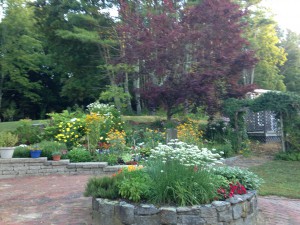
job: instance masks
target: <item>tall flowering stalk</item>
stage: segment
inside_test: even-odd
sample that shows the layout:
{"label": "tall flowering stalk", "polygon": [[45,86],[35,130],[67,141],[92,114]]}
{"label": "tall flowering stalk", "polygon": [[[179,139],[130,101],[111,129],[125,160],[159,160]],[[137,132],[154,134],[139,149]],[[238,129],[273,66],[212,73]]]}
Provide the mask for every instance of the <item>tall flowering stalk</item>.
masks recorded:
{"label": "tall flowering stalk", "polygon": [[88,138],[88,148],[91,152],[92,151],[96,150],[99,145],[99,143],[101,140],[101,125],[105,119],[104,116],[97,114],[93,112],[86,116],[87,138]]}
{"label": "tall flowering stalk", "polygon": [[180,124],[176,127],[177,131],[177,136],[179,140],[185,142],[189,144],[193,144],[198,145],[201,141],[202,135],[203,137],[203,133],[202,131],[198,129],[198,123],[195,122],[189,119],[188,118],[187,122]]}

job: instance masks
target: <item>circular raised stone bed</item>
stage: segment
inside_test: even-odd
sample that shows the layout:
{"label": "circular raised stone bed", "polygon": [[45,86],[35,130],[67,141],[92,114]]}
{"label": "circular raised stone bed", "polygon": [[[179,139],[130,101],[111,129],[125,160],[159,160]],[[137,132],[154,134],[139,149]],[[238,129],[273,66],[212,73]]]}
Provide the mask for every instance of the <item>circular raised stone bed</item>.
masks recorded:
{"label": "circular raised stone bed", "polygon": [[225,201],[215,201],[210,204],[202,205],[197,205],[189,207],[162,207],[158,208],[153,205],[147,204],[132,204],[122,201],[115,201],[106,199],[96,198],[93,199],[93,224],[106,225],[185,225],[228,225],[226,224],[235,225],[252,225],[256,224],[257,212],[257,198],[256,191],[248,191],[247,194],[241,195],[237,195]]}

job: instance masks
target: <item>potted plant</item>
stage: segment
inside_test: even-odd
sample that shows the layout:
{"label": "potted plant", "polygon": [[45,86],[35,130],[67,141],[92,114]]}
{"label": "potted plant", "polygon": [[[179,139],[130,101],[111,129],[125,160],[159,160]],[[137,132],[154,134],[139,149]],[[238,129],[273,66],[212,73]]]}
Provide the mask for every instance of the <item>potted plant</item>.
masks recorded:
{"label": "potted plant", "polygon": [[42,150],[41,157],[47,157],[48,160],[52,160],[53,157],[52,156],[53,154],[51,153],[55,152],[59,152],[61,155],[62,156],[66,154],[67,154],[67,148],[65,144],[64,143],[60,143],[55,141],[43,140],[43,141],[39,143],[40,149]]}
{"label": "potted plant", "polygon": [[55,151],[52,153],[52,157],[53,161],[59,161],[61,158],[61,152],[59,151]]}
{"label": "potted plant", "polygon": [[31,145],[29,149],[30,149],[30,154],[31,158],[39,158],[41,154],[42,150],[40,148],[38,144],[33,144],[35,145]]}
{"label": "potted plant", "polygon": [[0,152],[1,158],[12,158],[14,150],[14,147],[18,141],[18,136],[13,134],[10,132],[1,132],[0,135]]}

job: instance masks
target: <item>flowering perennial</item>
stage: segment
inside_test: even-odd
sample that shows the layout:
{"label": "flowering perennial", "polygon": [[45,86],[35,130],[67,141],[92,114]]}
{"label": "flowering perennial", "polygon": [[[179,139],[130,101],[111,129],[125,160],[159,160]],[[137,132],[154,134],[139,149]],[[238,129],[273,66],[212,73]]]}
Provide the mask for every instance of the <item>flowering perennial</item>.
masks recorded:
{"label": "flowering perennial", "polygon": [[222,198],[227,199],[225,198],[230,198],[234,196],[236,194],[242,195],[247,193],[247,191],[245,187],[241,184],[238,182],[235,184],[230,183],[229,185],[230,189],[229,187],[229,194],[228,191],[224,188],[219,188],[217,192],[219,193],[217,194],[220,194]]}
{"label": "flowering perennial", "polygon": [[66,144],[69,149],[73,147],[74,146],[78,146],[79,144],[80,139],[85,135],[86,131],[85,125],[83,120],[79,118],[74,118],[67,122],[60,122],[58,126],[59,128],[59,132],[55,137],[58,142],[61,142],[66,143]]}
{"label": "flowering perennial", "polygon": [[188,121],[184,123],[179,125],[176,127],[177,131],[177,135],[179,140],[191,144],[196,144],[200,142],[203,135],[203,131],[199,130],[198,127],[198,123],[195,122],[189,119],[188,120]]}
{"label": "flowering perennial", "polygon": [[102,114],[105,114],[110,112],[114,110],[115,110],[115,109],[114,105],[111,105],[100,103],[97,100],[96,102],[89,104],[87,107],[90,113],[91,112]]}
{"label": "flowering perennial", "polygon": [[190,145],[186,143],[178,141],[176,138],[175,140],[171,140],[168,144],[164,145],[165,144],[160,144],[155,148],[151,150],[151,158],[156,159],[161,159],[163,163],[171,160],[178,160],[182,164],[186,166],[196,166],[213,165],[216,163],[222,163],[218,160],[222,157],[218,153],[214,153],[206,148],[199,149],[197,145]]}

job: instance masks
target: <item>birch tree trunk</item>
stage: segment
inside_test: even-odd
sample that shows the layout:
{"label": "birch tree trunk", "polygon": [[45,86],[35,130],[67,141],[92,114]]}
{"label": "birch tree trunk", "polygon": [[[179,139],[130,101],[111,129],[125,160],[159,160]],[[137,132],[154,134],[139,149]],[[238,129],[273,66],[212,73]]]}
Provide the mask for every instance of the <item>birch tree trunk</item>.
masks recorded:
{"label": "birch tree trunk", "polygon": [[[125,79],[124,88],[124,92],[129,96],[130,96],[129,87],[129,83],[128,74],[129,73],[125,72]],[[127,102],[126,101],[127,109],[128,113],[132,113],[131,98],[128,97],[126,100]]]}
{"label": "birch tree trunk", "polygon": [[137,115],[140,115],[141,113],[141,102],[140,98],[141,100],[140,91],[140,79],[139,74],[138,76],[134,81],[135,97],[136,105],[136,109]]}

